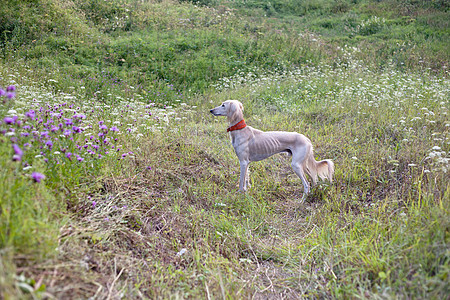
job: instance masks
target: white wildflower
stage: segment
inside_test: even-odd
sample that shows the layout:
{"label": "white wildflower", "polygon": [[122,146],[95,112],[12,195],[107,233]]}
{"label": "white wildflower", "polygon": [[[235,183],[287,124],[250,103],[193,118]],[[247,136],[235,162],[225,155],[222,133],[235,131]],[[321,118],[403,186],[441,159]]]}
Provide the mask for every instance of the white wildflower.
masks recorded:
{"label": "white wildflower", "polygon": [[180,257],[186,253],[187,251],[187,249],[186,248],[182,248],[176,255],[176,256]]}

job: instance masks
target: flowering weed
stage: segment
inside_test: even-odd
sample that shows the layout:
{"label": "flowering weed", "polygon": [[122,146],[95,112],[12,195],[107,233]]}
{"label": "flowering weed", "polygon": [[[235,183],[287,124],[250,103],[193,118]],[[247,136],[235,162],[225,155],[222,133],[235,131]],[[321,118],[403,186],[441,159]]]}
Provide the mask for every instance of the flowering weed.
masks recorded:
{"label": "flowering weed", "polygon": [[[434,7],[443,1],[416,4],[428,10],[409,21],[409,12],[395,20],[384,2],[305,1],[293,8],[285,1],[274,0],[267,8],[247,1],[226,2],[234,7],[205,7],[186,2],[160,1],[38,1],[41,5],[35,7],[8,0],[11,5],[0,11],[0,32],[8,25],[0,39],[0,115],[0,298],[175,298],[441,298],[447,295],[448,260],[449,158],[449,85],[446,54],[440,48],[447,35],[438,20],[424,19],[439,14]],[[227,122],[212,118],[208,109],[229,98],[244,102],[246,123],[259,129],[296,131],[310,137],[318,156],[331,157],[337,166],[334,184],[319,183],[301,206],[301,184],[291,170],[289,157],[276,155],[251,167],[253,186],[246,194],[237,194],[238,163],[226,132]],[[300,13],[315,13],[278,19],[279,14]],[[399,24],[412,31],[399,37]]]}

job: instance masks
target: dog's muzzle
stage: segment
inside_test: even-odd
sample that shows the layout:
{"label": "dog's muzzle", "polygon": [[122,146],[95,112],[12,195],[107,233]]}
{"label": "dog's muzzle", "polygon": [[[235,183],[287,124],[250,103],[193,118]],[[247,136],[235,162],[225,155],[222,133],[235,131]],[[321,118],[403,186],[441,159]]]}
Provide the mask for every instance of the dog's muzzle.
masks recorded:
{"label": "dog's muzzle", "polygon": [[215,112],[214,109],[211,109],[210,112],[215,116],[221,116]]}

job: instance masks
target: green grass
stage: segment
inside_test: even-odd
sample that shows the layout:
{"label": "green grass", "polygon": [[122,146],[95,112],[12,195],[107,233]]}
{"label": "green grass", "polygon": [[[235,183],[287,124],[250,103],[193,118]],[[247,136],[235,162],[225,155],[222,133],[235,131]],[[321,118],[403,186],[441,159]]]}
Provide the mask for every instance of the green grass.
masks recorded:
{"label": "green grass", "polygon": [[[290,1],[202,1],[198,7],[190,2],[84,1],[67,2],[48,0],[25,3],[12,1],[0,12],[2,55],[0,62],[0,88],[13,84],[17,87],[17,98],[0,103],[0,297],[7,299],[26,298],[230,298],[442,298],[448,294],[449,253],[449,193],[449,81],[447,77],[448,50],[445,2],[381,1],[305,1],[296,6]],[[332,159],[337,167],[333,184],[321,182],[301,205],[302,184],[290,168],[290,158],[281,154],[249,166],[252,188],[245,194],[238,194],[239,164],[226,132],[226,119],[213,117],[208,110],[227,98],[243,101],[246,123],[258,129],[297,131],[311,138],[317,159]],[[14,142],[25,150],[21,161],[12,161]],[[8,125],[3,122],[5,116],[17,115],[23,124]],[[47,175],[42,183],[34,183],[30,175],[33,170]],[[64,129],[73,128],[68,119],[83,130],[65,135]],[[60,124],[63,130],[52,131],[44,124]],[[24,116],[32,108],[38,119]]]}

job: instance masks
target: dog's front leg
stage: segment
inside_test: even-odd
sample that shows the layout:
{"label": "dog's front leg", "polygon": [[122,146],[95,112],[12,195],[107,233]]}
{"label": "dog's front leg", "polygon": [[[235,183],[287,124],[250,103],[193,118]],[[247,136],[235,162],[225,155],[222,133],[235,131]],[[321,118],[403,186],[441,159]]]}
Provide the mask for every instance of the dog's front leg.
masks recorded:
{"label": "dog's front leg", "polygon": [[248,176],[247,174],[249,162],[247,161],[240,161],[240,179],[239,188],[240,192],[245,192],[247,189]]}
{"label": "dog's front leg", "polygon": [[246,189],[250,189],[251,187],[249,176],[250,176],[249,173],[249,164],[247,165],[246,174],[245,180],[246,184]]}

